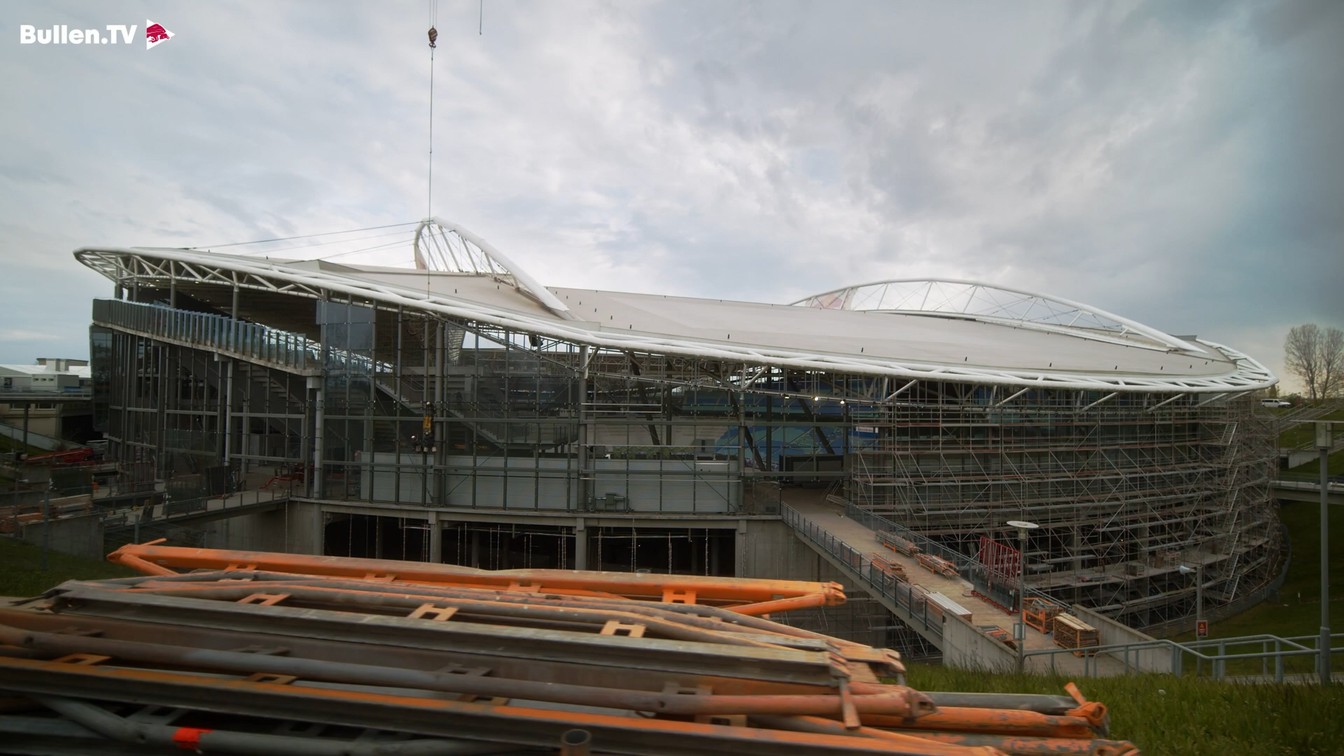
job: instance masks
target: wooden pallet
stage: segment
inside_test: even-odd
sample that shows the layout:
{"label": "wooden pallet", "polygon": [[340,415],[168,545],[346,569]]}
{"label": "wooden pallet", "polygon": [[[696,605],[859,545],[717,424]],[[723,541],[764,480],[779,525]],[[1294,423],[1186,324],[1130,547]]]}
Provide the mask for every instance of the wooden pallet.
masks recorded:
{"label": "wooden pallet", "polygon": [[1078,618],[1068,614],[1060,613],[1054,619],[1054,638],[1056,645],[1068,649],[1072,649],[1075,656],[1081,656],[1088,653],[1095,653],[1085,650],[1099,645],[1098,631]]}
{"label": "wooden pallet", "polygon": [[1044,634],[1052,633],[1054,619],[1062,611],[1060,607],[1044,599],[1035,597],[1028,597],[1024,603],[1022,617],[1024,622],[1029,626]]}

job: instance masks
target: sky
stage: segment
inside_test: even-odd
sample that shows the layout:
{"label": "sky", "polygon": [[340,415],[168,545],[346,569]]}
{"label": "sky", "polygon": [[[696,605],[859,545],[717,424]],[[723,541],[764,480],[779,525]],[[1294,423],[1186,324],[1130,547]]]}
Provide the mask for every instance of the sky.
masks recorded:
{"label": "sky", "polygon": [[[1281,376],[1285,393],[1301,386],[1283,367],[1283,339],[1297,323],[1344,327],[1344,5],[1327,0],[1099,2],[819,2],[488,0],[425,2],[17,2],[0,5],[0,364],[31,364],[37,357],[86,357],[91,299],[112,297],[112,284],[73,259],[82,246],[205,246],[412,222],[432,214],[474,231],[546,285],[785,303],[848,285],[906,278],[967,279],[1079,301],[1177,335],[1194,335],[1247,353]],[[136,26],[131,44],[39,44],[47,30]],[[340,261],[409,266],[409,245]],[[160,23],[172,37],[146,50],[147,22]],[[439,31],[432,64],[426,33],[432,22]]]}

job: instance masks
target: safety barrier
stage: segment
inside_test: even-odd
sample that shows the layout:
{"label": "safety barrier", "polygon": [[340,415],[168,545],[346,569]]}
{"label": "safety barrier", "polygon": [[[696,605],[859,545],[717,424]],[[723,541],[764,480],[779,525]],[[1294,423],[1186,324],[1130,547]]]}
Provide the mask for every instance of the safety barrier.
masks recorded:
{"label": "safety barrier", "polygon": [[863,553],[855,549],[801,515],[797,510],[785,505],[780,508],[784,520],[804,540],[813,544],[845,567],[845,571],[859,579],[869,593],[895,607],[906,615],[903,619],[913,627],[923,630],[924,634],[936,643],[942,638],[942,614],[932,607],[926,595],[909,583],[901,580]]}
{"label": "safety barrier", "polygon": [[113,300],[93,300],[93,319],[96,323],[190,346],[238,355],[299,372],[315,371],[321,368],[321,345],[298,334],[282,331],[216,314],[192,312],[160,306]]}

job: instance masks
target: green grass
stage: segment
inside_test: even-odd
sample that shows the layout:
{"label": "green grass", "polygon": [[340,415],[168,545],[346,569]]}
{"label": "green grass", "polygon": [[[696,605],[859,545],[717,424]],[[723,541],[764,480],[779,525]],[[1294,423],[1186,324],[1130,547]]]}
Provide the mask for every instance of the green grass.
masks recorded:
{"label": "green grass", "polygon": [[[1293,545],[1293,557],[1284,583],[1277,596],[1233,617],[1210,622],[1209,639],[1231,638],[1265,634],[1283,637],[1317,636],[1320,628],[1320,565],[1319,504],[1290,502],[1281,506],[1280,513]],[[1333,632],[1344,631],[1344,508],[1335,507],[1330,511],[1330,626]],[[1228,661],[1227,674],[1259,675],[1273,672],[1273,666],[1265,668],[1259,659]],[[1314,657],[1302,656],[1285,659],[1286,673],[1313,673],[1316,663]],[[1170,638],[1178,642],[1189,642],[1196,639],[1193,629]],[[1255,653],[1263,650],[1258,645],[1254,648],[1244,646],[1228,649],[1228,653]],[[1335,655],[1335,667],[1340,665],[1340,655]]]}
{"label": "green grass", "polygon": [[[1314,423],[1308,422],[1297,425],[1282,432],[1279,439],[1279,447],[1284,448],[1295,448],[1313,442],[1315,431]],[[1344,408],[1325,415],[1318,419],[1344,421]]]}
{"label": "green grass", "polygon": [[140,574],[128,568],[98,560],[77,557],[49,550],[47,554],[47,570],[42,570],[42,551],[40,547],[9,537],[0,537],[0,596],[23,597],[36,596],[69,579],[97,579],[130,576]]}
{"label": "green grass", "polygon": [[[1210,638],[1225,638],[1258,634],[1270,634],[1282,637],[1312,635],[1318,632],[1320,625],[1320,570],[1319,505],[1314,503],[1291,502],[1281,505],[1280,516],[1288,530],[1293,548],[1292,562],[1277,601],[1272,599],[1231,618],[1210,623]],[[1330,627],[1344,631],[1344,508],[1332,507],[1330,513]],[[1193,631],[1173,638],[1180,641],[1193,640]]]}
{"label": "green grass", "polygon": [[[1316,455],[1308,462],[1289,469],[1284,477],[1296,480],[1308,480],[1314,482],[1318,482],[1320,465],[1319,455]],[[1332,476],[1344,474],[1344,451],[1328,454],[1327,463],[1328,474]]]}
{"label": "green grass", "polygon": [[[1318,685],[1239,685],[1194,678],[1177,678],[1167,675],[1135,675],[1121,677],[1075,680],[1085,697],[1107,705],[1111,721],[1110,739],[1131,741],[1147,756],[1225,756],[1229,754],[1284,755],[1339,754],[1344,744],[1344,687],[1332,684],[1327,690]],[[932,665],[911,664],[906,679],[916,690],[1064,695],[1065,677],[1030,675],[993,675]]]}

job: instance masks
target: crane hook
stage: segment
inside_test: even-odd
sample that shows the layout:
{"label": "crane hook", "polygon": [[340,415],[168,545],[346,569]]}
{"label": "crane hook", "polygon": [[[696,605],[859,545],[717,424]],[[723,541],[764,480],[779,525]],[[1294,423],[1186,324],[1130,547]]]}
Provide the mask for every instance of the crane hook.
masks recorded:
{"label": "crane hook", "polygon": [[429,47],[432,48],[436,48],[436,42],[438,35],[437,29],[434,27],[432,25],[428,31]]}

